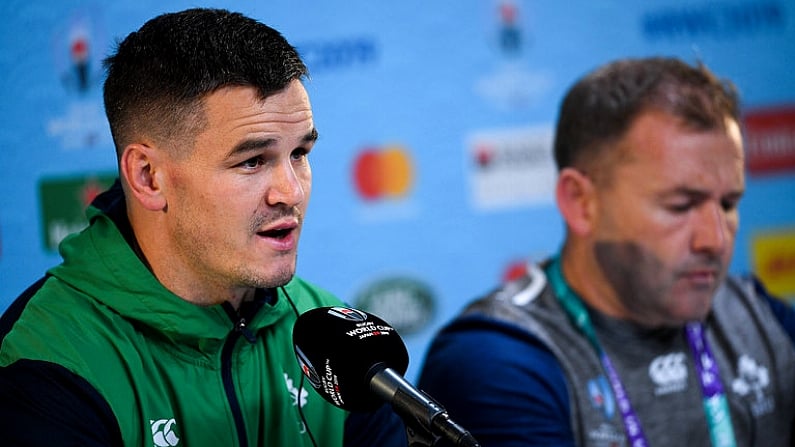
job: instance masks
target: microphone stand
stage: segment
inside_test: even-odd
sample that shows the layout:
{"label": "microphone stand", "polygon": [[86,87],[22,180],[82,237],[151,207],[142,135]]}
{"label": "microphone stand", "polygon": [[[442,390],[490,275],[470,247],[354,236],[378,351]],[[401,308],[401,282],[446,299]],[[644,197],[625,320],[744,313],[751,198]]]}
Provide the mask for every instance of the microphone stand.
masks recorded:
{"label": "microphone stand", "polygon": [[[408,447],[437,447],[444,436],[434,434],[421,423],[417,420],[401,415],[405,425],[408,442]],[[470,433],[459,426],[454,422],[450,420],[444,410],[432,415],[429,420],[433,421],[437,417],[444,419],[446,424],[451,424],[455,429],[444,430],[442,426],[437,426],[437,429],[442,428],[443,433],[448,442],[446,445],[451,445],[457,447],[480,447],[480,445]]]}
{"label": "microphone stand", "polygon": [[379,371],[371,378],[370,385],[372,390],[378,395],[390,402],[394,410],[403,420],[405,425],[410,447],[435,447],[442,438],[449,440],[454,447],[480,447],[480,445],[468,431],[450,419],[445,409],[432,399],[418,390],[410,386],[400,386],[406,383],[402,377],[390,368],[385,368],[379,365],[375,370]]}
{"label": "microphone stand", "polygon": [[428,431],[419,427],[416,427],[404,418],[403,418],[406,429],[406,432],[408,440],[408,447],[434,447],[440,439],[440,436],[435,436]]}

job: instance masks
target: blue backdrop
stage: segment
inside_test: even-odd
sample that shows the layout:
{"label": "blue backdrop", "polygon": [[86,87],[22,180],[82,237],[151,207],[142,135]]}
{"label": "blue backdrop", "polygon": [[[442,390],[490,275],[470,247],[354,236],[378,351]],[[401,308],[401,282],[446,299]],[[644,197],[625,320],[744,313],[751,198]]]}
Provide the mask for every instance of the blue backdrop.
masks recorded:
{"label": "blue backdrop", "polygon": [[795,168],[795,6],[790,0],[672,0],[470,1],[260,0],[236,1],[126,0],[113,2],[54,0],[5,0],[0,8],[0,209],[0,311],[60,257],[54,247],[63,236],[82,227],[81,209],[114,175],[115,159],[101,100],[101,61],[115,42],[156,14],[196,6],[218,6],[244,12],[282,31],[305,57],[313,77],[307,84],[321,137],[312,156],[315,183],[299,258],[300,275],[397,325],[412,354],[408,377],[414,379],[430,336],[464,304],[520,270],[523,263],[550,255],[560,245],[563,227],[552,202],[554,170],[549,149],[557,105],[566,88],[583,73],[610,59],[626,56],[677,55],[691,62],[700,60],[738,85],[750,123],[749,176],[732,272],[756,271],[773,279],[781,296],[794,296]]}

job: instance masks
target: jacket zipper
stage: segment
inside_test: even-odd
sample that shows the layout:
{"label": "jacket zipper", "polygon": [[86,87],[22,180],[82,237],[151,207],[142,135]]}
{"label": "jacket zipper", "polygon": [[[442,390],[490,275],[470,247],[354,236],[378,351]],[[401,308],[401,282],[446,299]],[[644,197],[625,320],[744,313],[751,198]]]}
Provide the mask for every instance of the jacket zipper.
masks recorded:
{"label": "jacket zipper", "polygon": [[238,436],[239,447],[248,447],[245,425],[241,407],[237,395],[232,377],[232,355],[237,342],[242,335],[251,343],[256,342],[256,337],[247,329],[245,318],[239,318],[232,331],[228,337],[222,350],[222,380],[227,397],[233,416]]}

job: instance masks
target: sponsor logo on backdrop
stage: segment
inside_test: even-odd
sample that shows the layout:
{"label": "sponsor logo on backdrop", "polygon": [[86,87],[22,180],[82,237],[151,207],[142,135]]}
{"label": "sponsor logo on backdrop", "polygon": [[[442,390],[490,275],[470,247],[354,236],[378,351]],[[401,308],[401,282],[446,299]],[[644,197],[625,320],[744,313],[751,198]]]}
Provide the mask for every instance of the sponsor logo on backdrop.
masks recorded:
{"label": "sponsor logo on backdrop", "polygon": [[403,277],[391,277],[373,282],[356,295],[355,299],[356,307],[379,317],[394,327],[397,332],[402,335],[409,335],[418,332],[427,327],[435,311],[435,295],[428,285],[415,278]]}
{"label": "sponsor logo on backdrop", "polygon": [[85,94],[91,91],[99,91],[104,75],[102,61],[108,49],[108,40],[103,23],[96,8],[85,8],[76,11],[66,17],[64,22],[55,30],[53,38],[53,55],[55,66],[62,84],[67,91],[79,94]]}
{"label": "sponsor logo on backdrop", "polygon": [[416,217],[418,210],[412,198],[411,192],[415,182],[416,170],[408,149],[400,145],[388,145],[378,147],[370,146],[360,149],[354,158],[351,173],[352,185],[356,194],[362,201],[357,214],[362,221],[375,222],[391,221]]}
{"label": "sponsor logo on backdrop", "polygon": [[517,55],[521,52],[525,38],[524,34],[526,31],[520,21],[520,11],[515,1],[502,1],[497,5],[498,11],[498,37],[499,47],[503,53],[507,56]]}
{"label": "sponsor logo on backdrop", "polygon": [[61,146],[66,149],[81,149],[112,144],[101,100],[101,84],[104,77],[102,61],[109,49],[109,41],[97,8],[87,8],[76,11],[65,18],[63,23],[53,32],[53,59],[58,78],[65,91],[70,94],[64,110],[57,116],[49,118],[45,124],[47,135],[60,141]]}
{"label": "sponsor logo on backdrop", "polygon": [[500,280],[502,284],[508,283],[527,275],[533,276],[535,270],[544,262],[553,256],[552,252],[544,250],[537,250],[529,255],[524,255],[514,258],[508,260],[502,270]]}
{"label": "sponsor logo on backdrop", "polygon": [[407,150],[400,146],[387,146],[378,148],[368,147],[359,152],[354,162],[353,179],[355,187],[360,197],[367,201],[393,199],[405,197],[413,184],[414,172],[412,161]]}
{"label": "sponsor logo on backdrop", "polygon": [[102,106],[99,102],[83,101],[67,103],[67,108],[62,115],[49,119],[46,124],[46,132],[48,136],[57,140],[62,148],[68,150],[75,150],[93,148],[100,146],[112,146],[112,141]]}
{"label": "sponsor logo on backdrop", "polygon": [[116,173],[99,175],[86,175],[67,178],[42,178],[39,182],[39,192],[41,212],[42,232],[42,239],[44,248],[49,251],[56,251],[59,243],[68,235],[80,231],[86,227],[88,223],[85,214],[85,209],[97,195],[109,187],[116,178]]}
{"label": "sponsor logo on backdrop", "polygon": [[525,259],[519,259],[510,262],[506,267],[502,273],[501,282],[504,284],[518,279],[524,276],[528,273],[528,261]]}
{"label": "sponsor logo on backdrop", "polygon": [[320,72],[347,69],[376,64],[379,58],[379,50],[376,40],[369,37],[360,36],[333,40],[305,42],[296,45],[311,73],[315,74]]}
{"label": "sponsor logo on backdrop", "polygon": [[751,252],[753,271],[765,285],[766,289],[772,294],[795,303],[795,228],[791,229],[758,234],[753,237]]}
{"label": "sponsor logo on backdrop", "polygon": [[781,1],[757,1],[755,2],[712,2],[694,5],[671,6],[650,11],[641,16],[641,31],[648,40],[660,40],[689,39],[697,37],[735,38],[769,32],[783,32],[787,29],[786,8]]}
{"label": "sponsor logo on backdrop", "polygon": [[507,111],[525,109],[537,103],[540,97],[549,91],[554,78],[548,71],[530,70],[526,63],[532,59],[526,53],[529,47],[532,27],[526,10],[520,8],[518,2],[505,0],[492,5],[490,12],[494,25],[486,37],[493,44],[498,62],[489,73],[485,73],[476,80],[474,88],[477,94],[485,100],[487,104],[494,108]]}
{"label": "sponsor logo on backdrop", "polygon": [[748,169],[751,174],[760,174],[795,170],[795,104],[778,106],[747,111],[744,116],[746,159]]}
{"label": "sponsor logo on backdrop", "polygon": [[467,146],[467,162],[471,202],[477,210],[495,210],[551,203],[554,197],[554,184],[556,176],[556,170],[552,153],[552,127],[534,127],[476,132],[468,137]]}

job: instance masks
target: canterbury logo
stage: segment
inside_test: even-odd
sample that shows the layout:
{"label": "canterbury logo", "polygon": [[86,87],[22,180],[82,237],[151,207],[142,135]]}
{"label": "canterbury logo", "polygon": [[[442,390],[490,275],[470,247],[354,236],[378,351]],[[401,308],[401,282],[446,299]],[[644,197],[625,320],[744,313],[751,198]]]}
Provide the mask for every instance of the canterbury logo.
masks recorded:
{"label": "canterbury logo", "polygon": [[687,376],[686,355],[680,352],[663,355],[657,357],[649,364],[649,375],[652,380],[658,387],[654,392],[658,395],[667,394],[673,392],[680,391],[685,388]]}
{"label": "canterbury logo", "polygon": [[160,447],[174,447],[179,443],[179,439],[175,432],[176,421],[173,419],[162,419],[155,421],[150,420],[151,430],[155,446]]}

